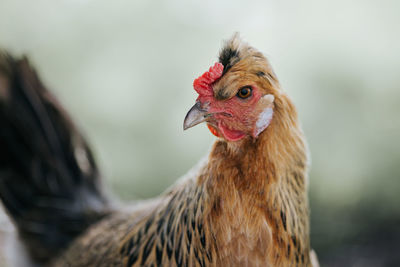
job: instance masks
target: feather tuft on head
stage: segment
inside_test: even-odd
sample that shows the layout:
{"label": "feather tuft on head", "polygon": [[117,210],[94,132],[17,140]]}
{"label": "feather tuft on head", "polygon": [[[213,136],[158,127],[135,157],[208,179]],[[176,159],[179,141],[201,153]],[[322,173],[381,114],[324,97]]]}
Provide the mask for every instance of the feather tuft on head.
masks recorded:
{"label": "feather tuft on head", "polygon": [[206,72],[202,75],[193,81],[193,86],[197,93],[201,96],[213,96],[213,90],[211,85],[222,76],[223,71],[224,67],[221,63],[217,62]]}

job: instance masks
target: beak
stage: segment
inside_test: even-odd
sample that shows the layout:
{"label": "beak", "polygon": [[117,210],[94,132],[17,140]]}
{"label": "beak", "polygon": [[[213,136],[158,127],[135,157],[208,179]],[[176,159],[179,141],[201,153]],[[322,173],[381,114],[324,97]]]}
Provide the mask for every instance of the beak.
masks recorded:
{"label": "beak", "polygon": [[183,127],[184,130],[186,130],[190,128],[207,120],[207,119],[210,115],[207,111],[207,110],[201,108],[201,106],[200,102],[196,102],[196,103],[189,111],[186,116],[184,120]]}

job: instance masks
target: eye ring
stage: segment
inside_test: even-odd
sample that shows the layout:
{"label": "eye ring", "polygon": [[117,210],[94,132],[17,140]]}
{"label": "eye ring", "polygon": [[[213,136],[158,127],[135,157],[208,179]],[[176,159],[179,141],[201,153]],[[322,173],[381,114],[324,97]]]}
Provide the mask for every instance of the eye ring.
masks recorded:
{"label": "eye ring", "polygon": [[241,88],[240,88],[237,93],[236,96],[242,99],[244,99],[249,98],[252,94],[252,88],[249,86],[245,86]]}

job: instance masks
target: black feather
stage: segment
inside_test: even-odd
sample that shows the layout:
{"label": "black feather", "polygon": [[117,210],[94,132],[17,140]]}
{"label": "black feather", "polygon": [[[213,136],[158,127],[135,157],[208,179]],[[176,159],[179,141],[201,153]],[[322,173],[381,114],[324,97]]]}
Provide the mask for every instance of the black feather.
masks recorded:
{"label": "black feather", "polygon": [[[0,197],[7,211],[16,225],[20,236],[26,246],[31,257],[38,263],[46,263],[61,252],[69,243],[89,226],[107,214],[107,201],[102,192],[99,182],[99,172],[90,148],[83,137],[75,127],[68,116],[54,97],[49,93],[25,58],[17,60],[6,54],[0,52]],[[80,154],[79,160],[76,153]]]}
{"label": "black feather", "polygon": [[219,61],[224,67],[223,74],[224,74],[235,64],[240,60],[239,53],[240,52],[234,49],[233,49],[228,45],[221,50],[219,57]]}

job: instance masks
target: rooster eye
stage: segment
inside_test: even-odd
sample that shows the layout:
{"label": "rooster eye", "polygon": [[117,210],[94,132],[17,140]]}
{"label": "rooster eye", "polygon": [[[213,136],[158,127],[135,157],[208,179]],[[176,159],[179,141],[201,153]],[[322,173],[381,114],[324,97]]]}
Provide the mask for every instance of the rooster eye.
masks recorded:
{"label": "rooster eye", "polygon": [[247,86],[240,88],[238,92],[237,91],[237,96],[240,98],[244,99],[250,97],[252,95],[252,91],[251,87]]}

